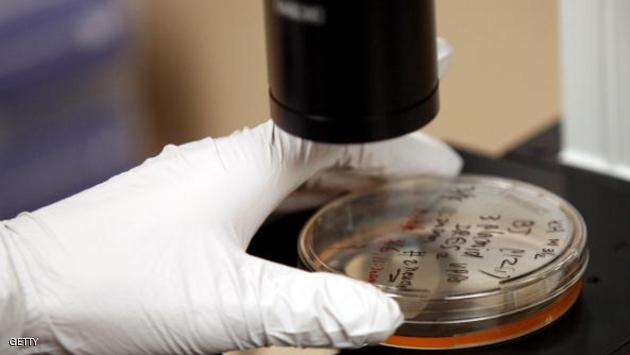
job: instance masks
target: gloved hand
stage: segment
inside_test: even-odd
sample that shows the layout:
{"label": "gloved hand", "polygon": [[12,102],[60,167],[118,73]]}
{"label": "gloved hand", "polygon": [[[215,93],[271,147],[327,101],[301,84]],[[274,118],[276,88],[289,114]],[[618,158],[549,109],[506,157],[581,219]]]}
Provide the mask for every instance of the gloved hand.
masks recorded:
{"label": "gloved hand", "polygon": [[313,143],[287,134],[269,122],[220,139],[206,139],[181,146],[167,146],[161,154],[137,167],[88,190],[32,213],[25,213],[0,225],[0,350],[7,351],[8,337],[39,337],[37,347],[26,349],[32,351],[123,354],[154,353],[209,353],[274,345],[329,347],[343,348],[379,343],[389,336],[403,320],[398,306],[373,286],[338,275],[306,272],[259,259],[244,253],[249,241],[269,213],[294,189],[317,172],[329,167],[374,168],[389,176],[424,173],[454,175],[460,169],[460,158],[442,142],[418,133],[378,143],[346,146]]}

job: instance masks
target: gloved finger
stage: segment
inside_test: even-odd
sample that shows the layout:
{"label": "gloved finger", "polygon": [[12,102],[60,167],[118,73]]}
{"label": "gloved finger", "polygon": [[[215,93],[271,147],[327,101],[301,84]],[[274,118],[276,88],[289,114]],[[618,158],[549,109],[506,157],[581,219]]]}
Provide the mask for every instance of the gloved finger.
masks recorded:
{"label": "gloved finger", "polygon": [[328,273],[310,273],[248,256],[248,260],[240,273],[243,283],[240,288],[242,304],[248,309],[243,313],[260,315],[255,322],[242,327],[242,341],[240,347],[245,348],[276,345],[285,346],[346,348],[377,344],[389,337],[402,322],[403,317],[397,303],[373,286],[339,275]]}
{"label": "gloved finger", "polygon": [[348,156],[349,160],[343,165],[360,171],[387,176],[394,176],[401,177],[422,174],[429,174],[447,176],[456,175],[461,170],[462,160],[453,149],[443,142],[420,132],[415,132],[411,134],[388,140],[357,146],[351,146]]}
{"label": "gloved finger", "polygon": [[204,196],[199,190],[194,194],[213,202],[213,206],[221,206],[216,215],[228,223],[228,229],[232,230],[240,247],[245,248],[260,225],[287,195],[316,173],[331,167],[376,171],[383,175],[401,176],[424,173],[452,175],[459,170],[462,160],[444,143],[419,133],[375,143],[347,145],[316,143],[289,134],[276,127],[271,120],[252,129],[246,129],[225,138],[199,141],[179,147],[177,157],[194,171],[195,180],[207,185],[212,196]]}
{"label": "gloved finger", "polygon": [[420,132],[415,132],[408,135],[393,139],[369,144],[349,146],[346,161],[339,167],[322,171],[309,180],[299,189],[282,202],[277,211],[281,213],[287,213],[319,206],[342,194],[376,186],[388,180],[408,177],[424,174],[451,176],[458,174],[461,169],[462,161],[455,151],[443,142]]}
{"label": "gloved finger", "polygon": [[437,40],[437,46],[438,68],[438,76],[440,79],[443,78],[452,60],[454,49],[444,38],[438,37]]}

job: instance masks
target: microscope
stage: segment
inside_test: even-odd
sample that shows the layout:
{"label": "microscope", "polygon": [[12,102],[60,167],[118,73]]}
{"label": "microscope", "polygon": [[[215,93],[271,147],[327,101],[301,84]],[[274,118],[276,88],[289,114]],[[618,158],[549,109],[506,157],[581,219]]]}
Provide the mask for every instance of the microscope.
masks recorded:
{"label": "microscope", "polygon": [[388,139],[414,131],[430,122],[438,114],[439,105],[434,0],[264,0],[271,116],[279,127],[292,134],[309,140],[331,143],[361,143]]}
{"label": "microscope", "polygon": [[[560,164],[555,158],[558,146],[557,129],[551,129],[516,148],[500,160],[463,152],[468,172],[485,175],[463,175],[447,181],[428,175],[405,181],[394,189],[368,189],[328,205],[313,216],[312,212],[275,219],[255,237],[251,254],[292,265],[297,257],[291,236],[300,235],[298,246],[301,265],[311,271],[332,271],[377,285],[386,293],[399,288],[395,296],[407,319],[385,343],[395,348],[344,350],[342,354],[398,354],[413,349],[458,349],[494,345],[465,353],[495,354],[533,352],[560,354],[587,353],[630,353],[628,307],[629,287],[623,287],[628,255],[610,245],[627,246],[627,210],[630,186],[617,179]],[[438,84],[433,0],[265,0],[270,103],[273,121],[283,130],[306,139],[331,143],[362,143],[397,137],[426,125],[438,112]],[[630,52],[623,46],[628,12],[621,12],[623,0],[597,5],[562,0],[563,54],[565,76],[565,111],[563,138],[571,138],[563,148],[564,160],[610,171],[623,166],[619,149],[602,149],[602,143],[622,136],[605,134],[623,122],[621,92],[628,92],[628,70],[618,70]],[[404,235],[408,221],[415,229],[420,219],[439,222],[453,237],[462,231],[462,252],[430,232],[432,223]],[[610,237],[587,240],[587,230]],[[555,235],[564,234],[566,242],[561,249]],[[495,174],[521,179],[529,183],[486,175]],[[415,277],[416,293],[411,292],[407,283]],[[560,191],[576,208],[552,193]],[[422,193],[403,188],[413,183]],[[414,273],[410,259],[424,272]],[[475,237],[491,236],[479,245]],[[277,245],[287,245],[279,258]],[[278,243],[278,236],[286,236],[286,243]],[[402,216],[384,219],[402,210]],[[589,248],[596,257],[588,261]],[[608,282],[600,282],[600,275],[607,276]],[[609,44],[601,54],[601,42]],[[453,214],[444,219],[442,210]],[[466,194],[477,185],[475,194]]]}

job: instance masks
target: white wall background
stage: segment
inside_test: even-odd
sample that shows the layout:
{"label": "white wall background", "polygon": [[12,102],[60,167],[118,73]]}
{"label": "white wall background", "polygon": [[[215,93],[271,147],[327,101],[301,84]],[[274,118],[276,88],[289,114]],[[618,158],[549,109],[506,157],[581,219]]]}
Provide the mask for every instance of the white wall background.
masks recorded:
{"label": "white wall background", "polygon": [[560,14],[562,86],[563,96],[563,146],[561,157],[565,163],[597,171],[630,180],[630,0],[562,0]]}

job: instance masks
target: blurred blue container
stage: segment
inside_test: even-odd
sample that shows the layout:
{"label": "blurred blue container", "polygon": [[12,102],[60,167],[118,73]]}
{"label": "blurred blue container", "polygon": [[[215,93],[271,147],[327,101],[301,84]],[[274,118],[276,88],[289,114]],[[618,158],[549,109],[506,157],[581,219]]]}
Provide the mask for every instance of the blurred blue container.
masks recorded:
{"label": "blurred blue container", "polygon": [[0,4],[0,101],[6,101],[18,97],[26,96],[31,97],[52,88],[83,80],[105,66],[111,66],[113,59],[123,50],[127,33],[124,9],[120,1],[108,0],[3,0]]}
{"label": "blurred blue container", "polygon": [[143,135],[135,109],[133,92],[124,74],[127,69],[126,50],[129,39],[124,3],[113,0],[2,0],[0,4],[0,219],[9,218],[21,211],[35,209],[82,190],[128,168],[137,161],[143,148]]}

